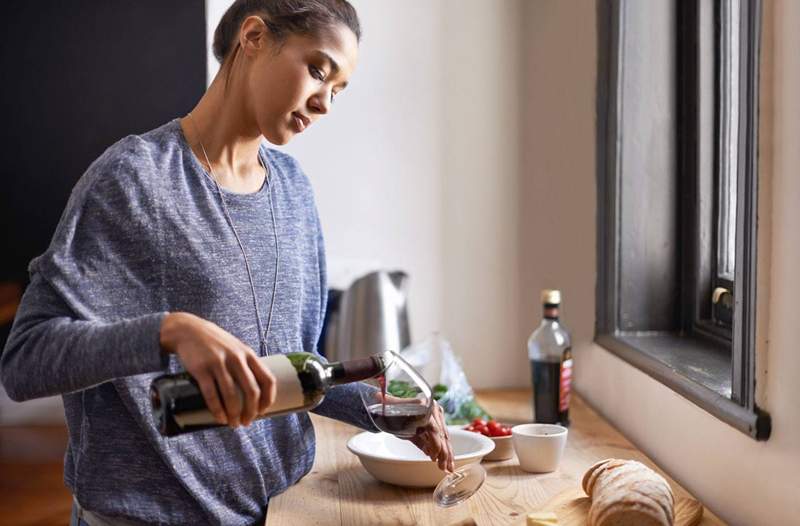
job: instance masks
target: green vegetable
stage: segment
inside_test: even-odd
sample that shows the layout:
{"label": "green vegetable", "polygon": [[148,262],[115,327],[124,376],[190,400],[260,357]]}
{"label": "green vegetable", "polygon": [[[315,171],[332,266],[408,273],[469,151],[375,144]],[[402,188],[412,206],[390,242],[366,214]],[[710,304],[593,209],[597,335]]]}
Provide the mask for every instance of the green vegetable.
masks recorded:
{"label": "green vegetable", "polygon": [[459,425],[471,423],[475,418],[482,418],[489,421],[492,417],[473,399],[466,400],[459,405],[455,404],[452,400],[444,399],[443,406],[445,410],[446,423],[449,425]]}
{"label": "green vegetable", "polygon": [[446,394],[448,387],[442,384],[436,384],[433,388],[433,398],[438,401],[439,400]]}
{"label": "green vegetable", "polygon": [[457,416],[468,421],[472,421],[476,418],[482,418],[488,420],[492,417],[478,404],[474,400],[470,400],[463,403],[459,409]]}
{"label": "green vegetable", "polygon": [[[447,425],[459,425],[471,423],[475,418],[482,418],[489,421],[491,417],[473,398],[463,402],[459,405],[453,400],[447,397],[448,391],[448,386],[441,384],[437,384],[432,387],[433,398],[441,404],[444,410]],[[401,398],[412,398],[417,396],[421,392],[419,388],[406,381],[400,380],[390,380],[387,388],[387,392],[392,395]]]}
{"label": "green vegetable", "polygon": [[420,389],[406,381],[398,380],[390,380],[389,384],[387,387],[387,392],[392,395],[401,398],[412,398],[420,393]]}

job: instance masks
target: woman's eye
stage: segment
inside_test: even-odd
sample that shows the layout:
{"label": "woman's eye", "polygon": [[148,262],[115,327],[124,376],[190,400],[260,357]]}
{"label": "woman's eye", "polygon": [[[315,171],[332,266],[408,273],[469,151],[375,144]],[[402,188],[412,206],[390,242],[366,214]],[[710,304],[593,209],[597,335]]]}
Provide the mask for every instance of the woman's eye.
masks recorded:
{"label": "woman's eye", "polygon": [[324,72],[320,69],[315,66],[311,65],[309,65],[309,71],[312,77],[320,81],[324,81],[325,77]]}

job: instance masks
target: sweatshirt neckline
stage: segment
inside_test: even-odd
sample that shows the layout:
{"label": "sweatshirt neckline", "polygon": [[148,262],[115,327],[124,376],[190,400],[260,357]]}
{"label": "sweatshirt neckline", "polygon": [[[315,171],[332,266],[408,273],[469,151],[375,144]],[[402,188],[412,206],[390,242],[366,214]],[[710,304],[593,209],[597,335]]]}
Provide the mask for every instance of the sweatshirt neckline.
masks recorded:
{"label": "sweatshirt neckline", "polygon": [[264,167],[266,167],[267,173],[261,186],[257,191],[248,193],[239,193],[227,189],[218,184],[206,170],[199,161],[192,150],[182,129],[179,118],[175,118],[172,122],[180,143],[181,149],[185,157],[187,157],[194,171],[198,173],[202,181],[216,193],[218,188],[229,203],[241,204],[250,203],[266,198],[270,186],[274,181],[273,174],[276,174],[276,170],[265,150],[264,145],[259,145],[258,155]]}

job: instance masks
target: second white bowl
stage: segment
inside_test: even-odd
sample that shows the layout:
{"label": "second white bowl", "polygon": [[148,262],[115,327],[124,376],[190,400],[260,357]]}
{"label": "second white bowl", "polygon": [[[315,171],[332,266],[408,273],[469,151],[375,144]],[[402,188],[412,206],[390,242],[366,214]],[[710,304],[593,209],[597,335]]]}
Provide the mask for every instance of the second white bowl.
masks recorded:
{"label": "second white bowl", "polygon": [[562,457],[567,440],[568,428],[552,424],[523,424],[512,427],[512,435],[513,443],[521,468],[525,471],[536,473],[552,472],[556,470]]}

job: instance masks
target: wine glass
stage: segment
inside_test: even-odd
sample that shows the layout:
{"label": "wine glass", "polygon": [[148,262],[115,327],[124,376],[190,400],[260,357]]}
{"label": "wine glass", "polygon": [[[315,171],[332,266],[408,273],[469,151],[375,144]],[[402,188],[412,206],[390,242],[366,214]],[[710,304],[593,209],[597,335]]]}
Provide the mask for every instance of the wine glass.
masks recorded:
{"label": "wine glass", "polygon": [[[415,436],[418,428],[426,426],[431,418],[435,402],[431,387],[420,373],[409,364],[400,354],[393,351],[386,351],[383,355],[385,367],[381,374],[365,381],[373,389],[360,389],[361,398],[368,415],[375,426],[380,430],[398,437],[407,439]],[[464,501],[475,493],[482,485],[487,474],[479,463],[471,463],[446,474],[436,487],[433,496],[436,503],[443,507],[449,507]]]}

